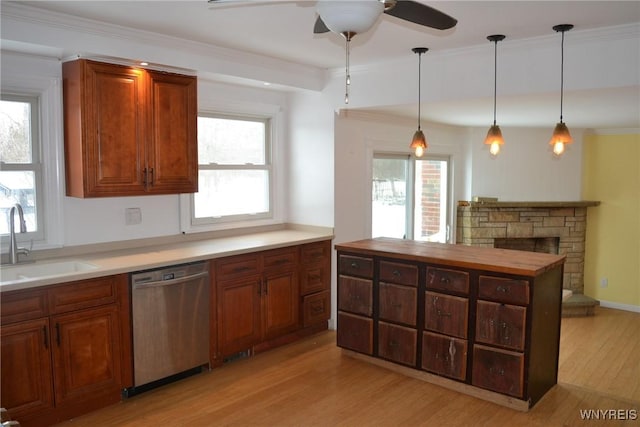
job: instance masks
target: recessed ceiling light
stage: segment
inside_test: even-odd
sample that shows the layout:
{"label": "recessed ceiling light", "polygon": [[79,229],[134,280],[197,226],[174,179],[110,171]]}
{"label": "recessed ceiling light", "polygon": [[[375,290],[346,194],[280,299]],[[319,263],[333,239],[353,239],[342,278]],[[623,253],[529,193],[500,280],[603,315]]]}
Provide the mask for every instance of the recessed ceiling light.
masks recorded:
{"label": "recessed ceiling light", "polygon": [[265,86],[269,86],[272,84],[269,82],[263,82],[263,85]]}
{"label": "recessed ceiling light", "polygon": [[140,63],[141,66],[146,66],[150,64],[147,62],[143,62],[145,61],[141,62]]}

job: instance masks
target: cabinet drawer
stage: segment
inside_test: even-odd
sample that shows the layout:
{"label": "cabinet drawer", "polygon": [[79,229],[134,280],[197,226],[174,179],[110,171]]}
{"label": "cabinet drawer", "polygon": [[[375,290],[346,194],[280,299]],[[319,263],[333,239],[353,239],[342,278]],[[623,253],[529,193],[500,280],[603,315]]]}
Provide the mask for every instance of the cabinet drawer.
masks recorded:
{"label": "cabinet drawer", "polygon": [[370,258],[366,258],[347,255],[339,255],[339,263],[338,270],[340,274],[356,276],[366,278],[373,278],[373,260]]}
{"label": "cabinet drawer", "polygon": [[524,371],[524,355],[521,353],[487,347],[475,344],[473,354],[473,363],[472,384],[476,386],[516,397],[523,397]]}
{"label": "cabinet drawer", "polygon": [[330,291],[325,291],[303,297],[303,326],[306,327],[321,322],[326,322],[330,317],[331,312]]}
{"label": "cabinet drawer", "polygon": [[380,321],[378,327],[378,355],[383,358],[407,365],[411,366],[415,366],[416,362],[416,351],[417,333],[416,329],[409,328],[402,326],[387,323]]}
{"label": "cabinet drawer", "polygon": [[448,377],[464,381],[466,378],[467,354],[467,341],[460,339],[425,331],[423,332],[422,353],[422,369],[431,372]]}
{"label": "cabinet drawer", "polygon": [[259,274],[259,267],[258,256],[254,254],[249,254],[247,255],[242,255],[223,258],[216,260],[216,272],[217,280],[225,280],[233,278],[244,277]]}
{"label": "cabinet drawer", "polygon": [[108,276],[101,278],[74,282],[70,284],[57,287],[50,291],[50,301],[51,313],[61,313],[108,304],[115,303],[117,298],[116,281],[116,276]]}
{"label": "cabinet drawer", "polygon": [[418,267],[414,265],[384,261],[380,261],[380,281],[385,282],[398,284],[417,287],[418,283]]}
{"label": "cabinet drawer", "polygon": [[338,286],[338,309],[368,316],[372,316],[372,281],[345,276],[340,276]]}
{"label": "cabinet drawer", "polygon": [[441,294],[433,292],[425,292],[425,328],[437,332],[462,338],[467,338],[468,326],[468,299],[459,297]]}
{"label": "cabinet drawer", "polygon": [[525,305],[529,304],[529,286],[526,280],[513,279],[488,276],[479,276],[479,283],[478,298],[485,299],[506,303]]}
{"label": "cabinet drawer", "polygon": [[342,312],[338,312],[337,321],[337,345],[341,347],[370,355],[373,355],[373,319]]}
{"label": "cabinet drawer", "polygon": [[48,316],[48,299],[46,290],[40,289],[38,290],[28,290],[8,292],[2,294],[0,298],[0,306],[1,324],[4,325],[11,323]]}
{"label": "cabinet drawer", "polygon": [[524,350],[525,338],[526,307],[507,305],[485,301],[477,301],[476,328],[476,341],[485,343],[498,345],[521,351]]}
{"label": "cabinet drawer", "polygon": [[442,291],[458,293],[466,295],[469,293],[469,276],[468,272],[432,267],[427,267],[427,281],[426,285],[427,289],[441,290]]}
{"label": "cabinet drawer", "polygon": [[407,324],[416,327],[417,299],[417,288],[384,283],[380,283],[379,288],[379,318],[394,322]]}
{"label": "cabinet drawer", "polygon": [[330,266],[318,265],[316,266],[310,266],[302,268],[300,279],[300,291],[301,295],[307,295],[312,293],[329,289],[330,285]]}
{"label": "cabinet drawer", "polygon": [[297,250],[290,248],[268,251],[263,253],[263,266],[265,269],[276,268],[284,268],[282,267],[290,268],[295,267],[297,263]]}
{"label": "cabinet drawer", "polygon": [[331,250],[330,241],[326,241],[316,242],[302,245],[301,250],[301,263],[306,264],[321,263],[330,260],[331,255],[330,252]]}

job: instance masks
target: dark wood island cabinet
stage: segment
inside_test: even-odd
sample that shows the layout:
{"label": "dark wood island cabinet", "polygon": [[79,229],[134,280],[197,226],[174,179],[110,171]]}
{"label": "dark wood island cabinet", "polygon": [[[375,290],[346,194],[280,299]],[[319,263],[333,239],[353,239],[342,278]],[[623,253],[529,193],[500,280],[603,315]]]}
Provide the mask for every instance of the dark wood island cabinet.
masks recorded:
{"label": "dark wood island cabinet", "polygon": [[519,410],[527,411],[557,382],[564,256],[530,252],[384,238],[377,238],[335,245],[338,255],[338,290],[337,343],[349,355],[455,390]]}

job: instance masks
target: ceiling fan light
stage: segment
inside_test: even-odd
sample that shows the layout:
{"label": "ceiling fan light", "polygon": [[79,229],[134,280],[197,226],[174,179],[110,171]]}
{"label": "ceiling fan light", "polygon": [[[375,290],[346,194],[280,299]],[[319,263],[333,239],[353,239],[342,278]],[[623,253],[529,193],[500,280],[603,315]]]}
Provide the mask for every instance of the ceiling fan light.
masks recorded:
{"label": "ceiling fan light", "polygon": [[428,147],[425,136],[422,130],[419,129],[414,133],[410,147],[415,153],[417,157],[421,157],[424,153],[424,152]]}
{"label": "ceiling fan light", "polygon": [[375,23],[378,18],[383,12],[384,8],[384,4],[376,0],[371,0],[367,1],[362,0],[358,1],[319,1],[317,7],[318,13],[325,24],[331,31],[341,34],[346,33],[354,33],[358,34],[363,33],[370,29]]}
{"label": "ceiling fan light", "polygon": [[485,139],[484,144],[490,145],[490,152],[494,157],[498,154],[500,150],[500,146],[504,144],[504,141],[501,130],[499,126],[494,124],[490,128]]}

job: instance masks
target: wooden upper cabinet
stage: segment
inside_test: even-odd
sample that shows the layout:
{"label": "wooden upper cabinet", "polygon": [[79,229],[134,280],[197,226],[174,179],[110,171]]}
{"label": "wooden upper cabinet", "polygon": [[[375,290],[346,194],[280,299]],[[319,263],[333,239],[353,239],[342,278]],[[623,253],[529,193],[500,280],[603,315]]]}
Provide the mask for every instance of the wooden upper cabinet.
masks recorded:
{"label": "wooden upper cabinet", "polygon": [[125,66],[78,59],[63,64],[63,83],[67,195],[77,197],[98,197],[197,192],[197,82],[195,77],[144,70]]}
{"label": "wooden upper cabinet", "polygon": [[147,173],[150,189],[154,193],[160,192],[167,193],[188,193],[197,191],[198,168],[197,145],[197,86],[195,77],[149,71],[150,85],[150,101],[152,118],[151,123],[151,142],[148,154],[148,166]]}

